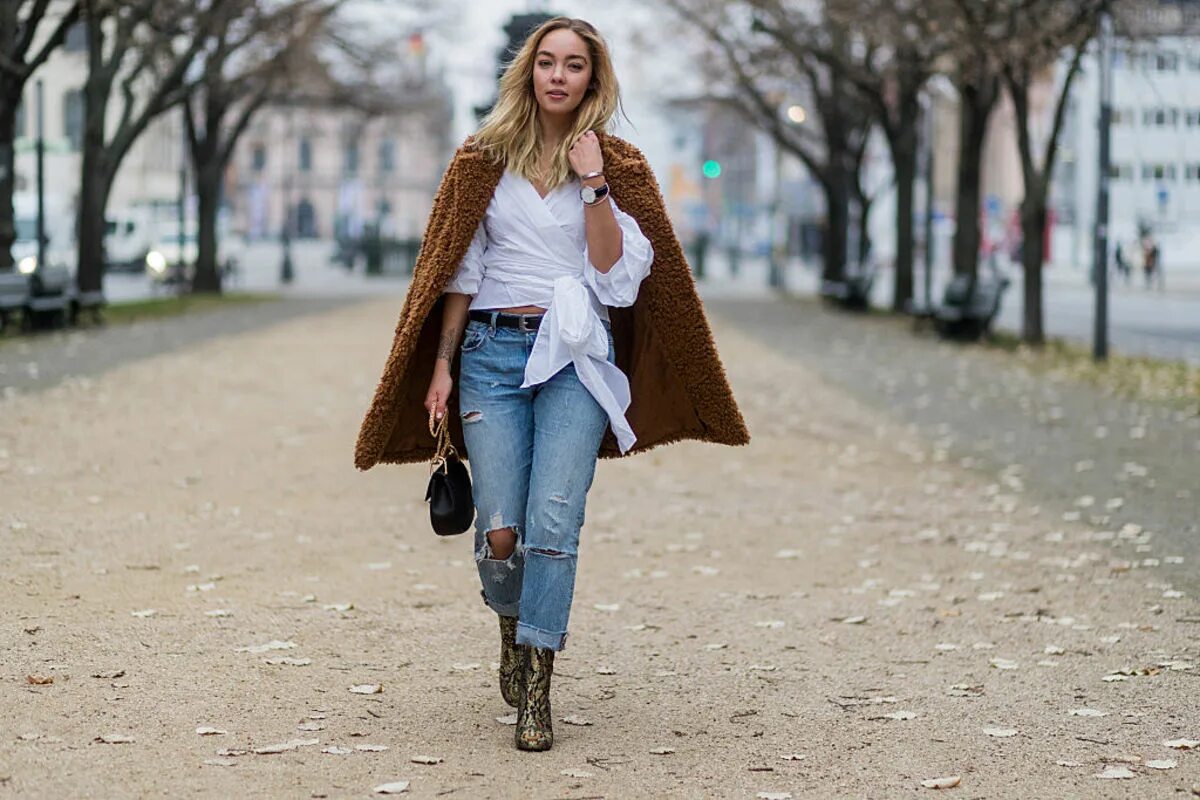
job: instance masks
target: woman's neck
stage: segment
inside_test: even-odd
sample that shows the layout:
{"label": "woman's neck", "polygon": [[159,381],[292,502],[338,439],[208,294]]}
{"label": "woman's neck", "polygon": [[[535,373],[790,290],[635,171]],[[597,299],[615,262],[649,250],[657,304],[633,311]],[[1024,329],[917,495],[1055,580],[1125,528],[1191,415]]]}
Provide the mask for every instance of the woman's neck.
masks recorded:
{"label": "woman's neck", "polygon": [[566,136],[572,121],[568,115],[548,114],[539,110],[538,119],[542,134],[543,160],[555,150],[562,140]]}

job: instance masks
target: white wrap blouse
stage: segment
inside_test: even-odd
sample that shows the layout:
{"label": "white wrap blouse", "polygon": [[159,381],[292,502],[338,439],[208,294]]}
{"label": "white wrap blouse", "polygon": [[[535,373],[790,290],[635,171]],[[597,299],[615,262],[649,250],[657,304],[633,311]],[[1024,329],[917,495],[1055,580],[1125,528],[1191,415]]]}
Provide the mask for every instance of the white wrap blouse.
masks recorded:
{"label": "white wrap blouse", "polygon": [[634,304],[642,280],[649,274],[654,250],[632,217],[620,210],[610,194],[609,199],[622,234],[622,255],[606,274],[592,266],[587,247],[584,211],[577,178],[564,183],[542,198],[527,179],[505,170],[463,260],[443,291],[474,295],[469,308],[490,310],[531,305],[546,309],[526,365],[523,388],[546,382],[568,363],[573,363],[581,383],[605,410],[622,454],[635,444],[636,437],[625,417],[631,399],[628,380],[618,367],[607,360],[608,338],[601,320],[609,320],[607,306],[626,307]]}

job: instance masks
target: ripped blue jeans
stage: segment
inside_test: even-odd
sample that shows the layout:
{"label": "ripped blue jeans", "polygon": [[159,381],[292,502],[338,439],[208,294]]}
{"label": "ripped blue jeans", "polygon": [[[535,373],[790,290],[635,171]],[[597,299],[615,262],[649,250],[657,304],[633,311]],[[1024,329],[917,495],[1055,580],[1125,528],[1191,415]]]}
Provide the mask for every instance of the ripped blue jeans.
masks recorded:
{"label": "ripped blue jeans", "polygon": [[[609,422],[604,411],[581,383],[571,363],[538,386],[523,388],[525,366],[537,333],[470,320],[460,349],[459,402],[464,439],[468,451],[476,512],[474,544],[484,603],[499,614],[518,617],[516,643],[557,650],[564,649],[573,597],[580,532],[584,522],[586,496],[592,483],[600,444]],[[516,548],[507,559],[494,559],[487,532],[510,527],[517,535]],[[616,362],[610,326],[609,331],[609,361]]]}

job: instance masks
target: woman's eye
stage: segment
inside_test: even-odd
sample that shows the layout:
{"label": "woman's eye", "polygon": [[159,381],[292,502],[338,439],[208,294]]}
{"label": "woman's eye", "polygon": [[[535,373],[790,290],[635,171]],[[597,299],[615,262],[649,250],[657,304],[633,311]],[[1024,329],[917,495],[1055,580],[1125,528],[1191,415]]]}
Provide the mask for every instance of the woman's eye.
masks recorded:
{"label": "woman's eye", "polygon": [[538,62],[538,66],[541,67],[545,68],[551,66],[551,62],[544,60]]}
{"label": "woman's eye", "polygon": [[575,64],[571,66],[572,70],[577,72],[582,71],[583,67],[579,64]]}

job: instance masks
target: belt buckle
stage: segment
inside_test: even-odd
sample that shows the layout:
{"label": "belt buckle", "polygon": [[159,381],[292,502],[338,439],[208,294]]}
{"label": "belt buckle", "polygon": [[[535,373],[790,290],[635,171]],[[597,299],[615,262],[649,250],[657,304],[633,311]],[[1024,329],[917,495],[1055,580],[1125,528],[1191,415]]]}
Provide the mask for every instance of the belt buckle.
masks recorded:
{"label": "belt buckle", "polygon": [[527,326],[528,317],[525,315],[518,315],[518,327],[519,331],[528,333],[537,329],[531,328]]}

